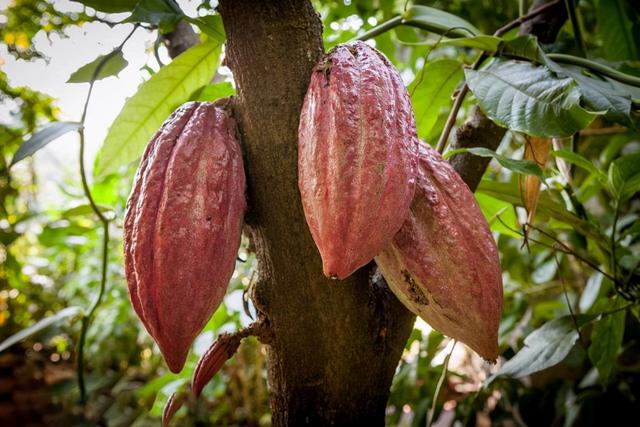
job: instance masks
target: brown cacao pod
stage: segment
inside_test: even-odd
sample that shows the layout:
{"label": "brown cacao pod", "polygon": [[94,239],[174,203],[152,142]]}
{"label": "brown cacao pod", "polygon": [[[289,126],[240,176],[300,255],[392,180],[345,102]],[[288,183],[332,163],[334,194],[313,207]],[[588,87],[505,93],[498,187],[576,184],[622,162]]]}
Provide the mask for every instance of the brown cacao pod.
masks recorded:
{"label": "brown cacao pod", "polygon": [[472,193],[454,169],[434,150],[425,144],[420,144],[417,169],[416,192],[409,214],[401,229],[391,242],[375,259],[391,289],[405,306],[437,330],[466,344],[487,360],[496,360],[499,351],[497,337],[502,305],[502,283],[500,263],[496,246],[488,225]]}
{"label": "brown cacao pod", "polygon": [[125,271],[131,300],[134,308],[148,331],[156,341],[171,371],[177,372],[182,369],[191,344],[221,302],[234,269],[241,233],[245,208],[245,177],[235,121],[224,109],[209,103],[189,103],[176,110],[151,140],[142,158],[127,205],[124,224]]}
{"label": "brown cacao pod", "polygon": [[417,140],[413,112],[405,86],[396,70],[383,54],[361,42],[337,46],[314,69],[302,108],[299,127],[298,166],[299,184],[306,220],[322,258],[324,274],[329,277],[342,279],[372,260],[399,230],[407,214],[415,189],[414,174]]}

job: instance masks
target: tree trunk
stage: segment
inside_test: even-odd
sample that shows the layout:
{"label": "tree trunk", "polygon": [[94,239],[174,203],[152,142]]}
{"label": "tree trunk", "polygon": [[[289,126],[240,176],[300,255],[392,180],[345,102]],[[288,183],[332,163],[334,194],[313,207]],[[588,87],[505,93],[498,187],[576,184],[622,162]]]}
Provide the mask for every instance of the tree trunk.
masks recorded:
{"label": "tree trunk", "polygon": [[255,306],[266,323],[268,332],[259,338],[268,345],[270,397],[274,425],[352,425],[356,423],[383,425],[390,384],[404,345],[412,329],[414,318],[383,285],[369,279],[369,271],[365,267],[343,282],[330,280],[323,276],[319,254],[312,240],[303,214],[297,182],[297,131],[300,111],[313,66],[322,54],[322,23],[307,0],[252,1],[222,0],[219,7],[227,34],[227,62],[234,74],[238,95],[235,111],[241,132],[248,183],[249,212],[246,219],[258,259],[259,278],[252,295]]}
{"label": "tree trunk", "polygon": [[[277,426],[294,425],[384,425],[385,409],[394,372],[415,319],[397,300],[380,277],[373,275],[374,263],[343,281],[332,281],[323,276],[319,254],[312,240],[304,218],[297,182],[297,131],[301,107],[313,67],[322,54],[322,28],[319,18],[308,0],[220,0],[219,10],[227,33],[226,60],[233,72],[238,94],[235,104],[235,114],[241,132],[248,186],[249,210],[246,220],[258,260],[259,279],[252,292],[252,299],[265,326],[259,338],[268,346],[270,394],[273,424]],[[468,121],[457,134],[456,144],[462,147],[480,145],[496,148],[504,132],[480,113],[474,113],[475,120]],[[473,190],[476,186],[488,163],[487,159],[470,155],[453,165]],[[548,12],[537,19],[541,22],[550,17]]]}

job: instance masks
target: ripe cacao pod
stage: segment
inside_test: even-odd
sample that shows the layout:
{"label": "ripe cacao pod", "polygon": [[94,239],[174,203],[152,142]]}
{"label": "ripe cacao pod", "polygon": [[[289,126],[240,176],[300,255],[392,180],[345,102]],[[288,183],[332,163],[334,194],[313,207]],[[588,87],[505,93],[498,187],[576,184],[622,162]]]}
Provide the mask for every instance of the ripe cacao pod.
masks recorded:
{"label": "ripe cacao pod", "polygon": [[191,344],[223,299],[229,280],[233,273],[240,240],[245,208],[245,177],[235,121],[224,108],[208,103],[187,103],[174,112],[152,139],[144,152],[127,205],[124,224],[124,242],[125,270],[130,296],[134,309],[158,345],[171,371],[178,372],[182,369]]}
{"label": "ripe cacao pod", "polygon": [[375,259],[392,291],[407,308],[430,324],[433,328],[468,345],[485,359],[492,361],[496,359],[499,352],[497,338],[502,305],[502,283],[500,263],[497,248],[486,221],[472,193],[450,164],[428,145],[420,144],[417,169],[416,192],[409,214],[401,229],[391,242]]}
{"label": "ripe cacao pod", "polygon": [[329,277],[343,279],[373,259],[398,232],[407,214],[415,189],[414,169],[417,144],[415,120],[407,91],[398,73],[383,54],[361,42],[341,45],[332,50],[314,69],[302,108],[299,127],[298,164],[299,187],[306,220],[323,262],[323,273]]}

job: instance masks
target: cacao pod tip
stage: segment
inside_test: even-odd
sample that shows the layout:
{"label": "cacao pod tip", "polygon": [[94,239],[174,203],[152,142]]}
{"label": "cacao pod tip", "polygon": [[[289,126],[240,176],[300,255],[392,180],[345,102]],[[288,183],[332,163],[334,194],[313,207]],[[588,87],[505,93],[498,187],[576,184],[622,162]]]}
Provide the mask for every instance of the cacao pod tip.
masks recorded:
{"label": "cacao pod tip", "polygon": [[204,387],[222,367],[226,361],[234,355],[238,348],[240,343],[240,338],[236,336],[223,334],[214,342],[198,362],[193,374],[192,383],[192,389],[195,396],[199,397]]}
{"label": "cacao pod tip", "polygon": [[184,398],[182,394],[179,395],[174,392],[169,398],[166,403],[163,411],[162,418],[162,427],[169,427],[171,420],[175,414],[181,407],[184,401]]}

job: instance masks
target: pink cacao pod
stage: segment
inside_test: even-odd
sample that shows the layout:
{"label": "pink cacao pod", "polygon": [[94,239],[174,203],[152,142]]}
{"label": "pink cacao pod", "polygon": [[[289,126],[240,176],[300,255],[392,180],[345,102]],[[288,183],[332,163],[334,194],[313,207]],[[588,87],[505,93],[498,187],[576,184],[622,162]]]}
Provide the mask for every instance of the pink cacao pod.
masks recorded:
{"label": "pink cacao pod", "polygon": [[414,116],[407,91],[398,73],[383,54],[360,41],[334,48],[314,69],[302,108],[299,127],[298,164],[299,187],[307,223],[322,258],[324,274],[329,277],[343,279],[373,259],[398,232],[407,214],[415,189],[414,171],[417,142]]}
{"label": "pink cacao pod", "polygon": [[427,144],[420,144],[417,169],[416,193],[408,216],[400,231],[391,242],[375,259],[392,291],[405,306],[437,330],[466,344],[487,360],[496,360],[499,351],[497,338],[502,306],[502,277],[497,248],[486,221],[472,193],[451,165]]}
{"label": "pink cacao pod", "polygon": [[148,331],[158,344],[171,371],[178,372],[182,369],[191,344],[221,302],[234,270],[245,208],[245,177],[235,121],[224,109],[209,103],[187,103],[174,112],[149,143],[142,158],[127,205],[124,224],[125,272],[133,307]]}

